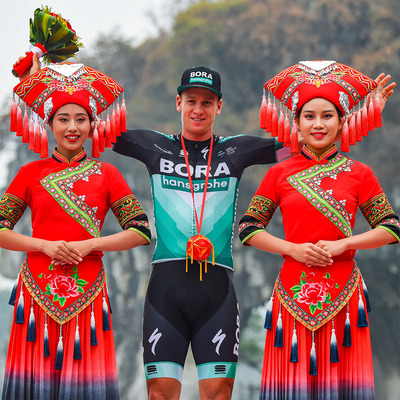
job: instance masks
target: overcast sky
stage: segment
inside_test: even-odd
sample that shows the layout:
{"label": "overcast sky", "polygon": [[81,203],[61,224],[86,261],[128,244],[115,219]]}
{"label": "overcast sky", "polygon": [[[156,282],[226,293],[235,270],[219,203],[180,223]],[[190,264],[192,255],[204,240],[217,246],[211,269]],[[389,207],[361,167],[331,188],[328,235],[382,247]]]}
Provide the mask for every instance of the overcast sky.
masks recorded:
{"label": "overcast sky", "polygon": [[158,21],[169,24],[168,12],[164,7],[172,2],[168,0],[43,0],[36,1],[32,0],[0,0],[2,15],[0,27],[0,52],[1,56],[0,69],[0,104],[3,104],[5,97],[11,96],[12,90],[18,81],[11,73],[12,65],[17,58],[25,53],[29,47],[29,19],[33,17],[34,10],[42,6],[50,6],[53,12],[61,14],[64,18],[68,19],[86,48],[90,48],[90,45],[100,33],[111,33],[118,28],[123,36],[134,39],[136,44],[145,38],[154,34],[158,31],[151,22],[150,13],[156,16]]}

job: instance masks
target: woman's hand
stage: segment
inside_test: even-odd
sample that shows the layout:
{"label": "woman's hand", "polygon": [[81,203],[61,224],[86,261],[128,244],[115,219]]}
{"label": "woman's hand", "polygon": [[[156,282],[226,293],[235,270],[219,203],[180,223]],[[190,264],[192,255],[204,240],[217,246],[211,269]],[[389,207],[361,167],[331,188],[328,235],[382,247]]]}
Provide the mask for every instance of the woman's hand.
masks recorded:
{"label": "woman's hand", "polygon": [[78,247],[71,243],[64,241],[50,241],[44,240],[41,247],[41,251],[54,260],[58,260],[58,263],[69,264],[77,264],[82,261],[82,255]]}
{"label": "woman's hand", "polygon": [[[391,77],[390,75],[386,75],[382,73],[374,80],[379,83],[378,84],[378,88],[377,93],[378,93],[381,105],[381,109],[383,110],[385,106],[386,102],[389,98],[394,92],[394,88],[397,84],[394,82],[389,83]],[[376,93],[376,90],[373,91]]]}
{"label": "woman's hand", "polygon": [[347,250],[344,240],[329,241],[325,240],[320,240],[316,245],[322,249],[328,252],[333,256],[336,256],[341,254],[345,251]]}
{"label": "woman's hand", "polygon": [[[92,244],[92,239],[86,239],[88,240],[76,241],[68,242],[68,246],[78,252],[81,258],[78,262],[74,263],[77,264],[82,261],[83,258],[89,254],[92,250],[91,242]],[[55,265],[60,265],[58,264],[64,265],[69,263],[65,261],[65,260],[58,257],[54,257],[51,262]]]}
{"label": "woman's hand", "polygon": [[[37,53],[34,53],[32,59],[32,64],[31,68],[28,68],[22,76],[19,77],[20,81],[21,81],[27,78],[31,75],[37,72],[41,69],[40,67],[39,58]],[[20,64],[24,57],[19,57],[17,61],[13,64],[13,69]],[[26,52],[27,55],[30,52]]]}
{"label": "woman's hand", "polygon": [[331,265],[333,261],[331,257],[331,253],[327,250],[311,243],[304,243],[300,244],[293,244],[293,248],[289,255],[298,261],[303,263],[309,266],[316,266],[323,267],[329,265]]}

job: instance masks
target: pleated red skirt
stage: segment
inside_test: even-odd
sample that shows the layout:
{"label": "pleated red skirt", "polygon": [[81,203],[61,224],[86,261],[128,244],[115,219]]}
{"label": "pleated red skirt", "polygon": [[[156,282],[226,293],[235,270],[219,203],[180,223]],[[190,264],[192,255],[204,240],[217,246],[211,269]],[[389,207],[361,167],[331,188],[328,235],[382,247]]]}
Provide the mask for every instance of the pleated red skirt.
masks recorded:
{"label": "pleated red skirt", "polygon": [[[374,399],[374,384],[372,354],[369,327],[357,327],[358,313],[358,290],[356,290],[350,299],[349,306],[352,345],[348,347],[342,345],[343,341],[347,308],[346,306],[333,318],[339,356],[339,362],[330,362],[330,355],[332,328],[332,321],[330,321],[314,332],[314,340],[316,353],[317,375],[310,375],[310,355],[312,344],[312,332],[303,325],[296,321],[282,305],[281,309],[283,332],[283,347],[274,347],[276,327],[280,306],[278,298],[274,296],[272,316],[272,329],[267,330],[264,354],[260,400],[369,400]],[[290,362],[290,358],[293,330],[294,324],[297,332],[298,362]],[[362,297],[365,305],[365,298],[361,287]]]}
{"label": "pleated red skirt", "polygon": [[[15,307],[7,358],[2,398],[4,400],[28,399],[33,400],[73,400],[77,399],[94,400],[105,399],[110,400],[119,399],[116,359],[112,325],[110,316],[110,330],[103,330],[103,292],[99,294],[93,302],[93,309],[95,318],[97,345],[91,344],[91,318],[92,306],[90,305],[74,318],[62,325],[63,360],[61,369],[55,369],[56,355],[60,337],[60,325],[48,316],[44,312],[33,299],[24,285],[23,289],[24,303],[24,324],[15,323],[17,303]],[[35,341],[27,341],[30,310],[32,304],[35,318]],[[74,359],[74,350],[77,322],[79,329],[79,340],[81,352],[81,359]],[[44,356],[44,333],[45,321],[48,326],[49,348],[50,356]],[[18,302],[21,283],[20,279],[16,298]],[[105,288],[105,296],[108,305],[108,296]]]}

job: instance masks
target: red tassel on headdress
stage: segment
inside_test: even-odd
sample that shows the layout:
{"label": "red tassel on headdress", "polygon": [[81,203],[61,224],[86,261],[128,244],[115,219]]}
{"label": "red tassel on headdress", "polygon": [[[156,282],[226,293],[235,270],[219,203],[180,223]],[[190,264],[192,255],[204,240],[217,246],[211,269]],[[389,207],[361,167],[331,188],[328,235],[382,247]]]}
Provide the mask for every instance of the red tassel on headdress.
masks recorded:
{"label": "red tassel on headdress", "polygon": [[13,96],[11,108],[10,117],[10,131],[12,132],[16,132],[17,130],[17,107],[16,105],[14,96]]}
{"label": "red tassel on headdress", "polygon": [[376,128],[381,127],[382,127],[382,112],[381,103],[378,94],[376,94],[373,104],[374,108],[374,118],[375,126]]}
{"label": "red tassel on headdress", "polygon": [[271,136],[273,137],[277,137],[278,135],[278,114],[277,109],[275,103],[274,102],[272,106],[272,110],[271,129]]}
{"label": "red tassel on headdress", "polygon": [[286,147],[290,147],[291,143],[291,134],[290,121],[288,116],[288,112],[286,111],[284,122],[284,146]]}
{"label": "red tassel on headdress", "polygon": [[261,129],[265,129],[267,128],[268,110],[268,105],[265,94],[263,94],[262,98],[262,102],[260,108],[259,114],[260,120],[260,127]]}
{"label": "red tassel on headdress", "polygon": [[349,129],[347,121],[347,119],[344,124],[342,129],[341,146],[341,151],[344,152],[348,152],[350,151],[349,144]]}
{"label": "red tassel on headdress", "polygon": [[29,120],[28,116],[27,109],[25,109],[23,121],[22,132],[22,142],[24,143],[28,143],[29,141]]}
{"label": "red tassel on headdress", "polygon": [[102,120],[100,120],[98,125],[99,125],[98,133],[99,139],[99,150],[100,152],[104,152],[105,150],[105,139],[104,135],[105,131],[104,126],[104,121]]}
{"label": "red tassel on headdress", "polygon": [[47,132],[44,126],[43,125],[42,130],[41,144],[40,153],[40,158],[47,158],[48,156],[48,141]]}
{"label": "red tassel on headdress", "polygon": [[370,98],[370,101],[368,107],[368,130],[370,131],[374,131],[375,127],[375,119],[373,102]]}
{"label": "red tassel on headdress", "polygon": [[22,136],[23,134],[23,127],[22,112],[20,104],[18,102],[17,109],[17,127],[16,136]]}
{"label": "red tassel on headdress", "polygon": [[351,145],[355,145],[357,144],[356,139],[356,125],[355,116],[354,112],[351,116],[349,124],[349,144]]}
{"label": "red tassel on headdress", "polygon": [[34,125],[33,116],[32,113],[30,118],[29,125],[29,150],[33,150],[34,148],[34,133],[35,135],[34,129]]}
{"label": "red tassel on headdress", "polygon": [[36,153],[40,153],[41,147],[41,128],[39,123],[37,123],[35,128],[34,139],[34,152]]}
{"label": "red tassel on headdress", "polygon": [[119,105],[119,102],[117,102],[115,117],[115,124],[116,136],[121,136],[121,128],[120,130],[121,122],[121,113]]}
{"label": "red tassel on headdress", "polygon": [[278,142],[283,143],[284,141],[284,117],[282,107],[280,110],[278,122],[278,139],[277,137]]}
{"label": "red tassel on headdress", "polygon": [[127,111],[126,113],[125,99],[123,99],[122,102],[121,106],[120,123],[120,131],[122,132],[126,132],[127,130],[126,121],[126,117]]}
{"label": "red tassel on headdress", "polygon": [[356,139],[357,141],[361,141],[362,139],[362,116],[361,109],[359,108],[356,114]]}
{"label": "red tassel on headdress", "polygon": [[115,110],[113,109],[111,116],[110,122],[111,132],[111,139],[112,143],[116,143],[116,123],[115,118],[116,120],[115,114]]}
{"label": "red tassel on headdress", "polygon": [[109,148],[113,147],[112,146],[111,127],[109,115],[107,114],[105,125],[105,147]]}
{"label": "red tassel on headdress", "polygon": [[266,132],[271,132],[272,128],[272,103],[270,97],[268,97],[267,108],[267,121]]}
{"label": "red tassel on headdress", "polygon": [[367,135],[368,137],[368,113],[367,108],[365,102],[364,104],[361,112],[362,114],[362,136],[366,137]]}
{"label": "red tassel on headdress", "polygon": [[294,120],[292,123],[291,135],[290,140],[290,152],[293,153],[297,153],[299,152],[298,135],[298,131],[297,124]]}
{"label": "red tassel on headdress", "polygon": [[95,125],[92,135],[92,157],[94,158],[98,158],[100,157],[99,144],[99,135],[97,125]]}

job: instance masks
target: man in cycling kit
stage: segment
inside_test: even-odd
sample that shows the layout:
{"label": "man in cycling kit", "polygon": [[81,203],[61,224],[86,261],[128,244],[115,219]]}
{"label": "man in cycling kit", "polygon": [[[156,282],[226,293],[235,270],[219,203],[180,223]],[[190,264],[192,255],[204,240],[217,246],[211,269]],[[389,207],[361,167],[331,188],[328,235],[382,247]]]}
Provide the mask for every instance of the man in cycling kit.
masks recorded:
{"label": "man in cycling kit", "polygon": [[[222,104],[221,82],[219,72],[203,66],[188,69],[183,73],[176,100],[177,111],[181,113],[182,131],[179,135],[169,135],[149,130],[129,130],[119,137],[114,147],[115,152],[140,160],[147,166],[151,179],[157,242],[153,258],[153,266],[145,301],[143,325],[143,344],[145,371],[149,398],[179,399],[184,363],[190,343],[198,372],[200,399],[231,399],[238,355],[240,323],[238,305],[233,282],[232,241],[239,181],[245,168],[252,165],[274,163],[289,156],[289,150],[283,147],[273,139],[242,135],[221,137],[213,134],[213,123],[216,115],[220,115]],[[207,273],[204,262],[186,260],[187,241],[198,233],[201,227],[201,232],[214,246],[215,265],[208,259]]]}

